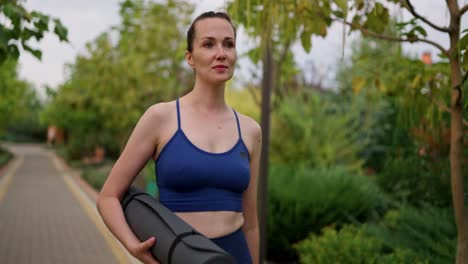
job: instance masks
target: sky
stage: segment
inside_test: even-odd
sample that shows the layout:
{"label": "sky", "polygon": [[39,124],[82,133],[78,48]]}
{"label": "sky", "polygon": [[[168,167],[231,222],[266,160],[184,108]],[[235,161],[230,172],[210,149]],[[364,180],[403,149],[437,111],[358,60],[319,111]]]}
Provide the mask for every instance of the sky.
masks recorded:
{"label": "sky", "polygon": [[[40,43],[30,42],[36,47],[40,48],[43,53],[41,62],[29,54],[24,52],[19,56],[20,67],[19,71],[20,77],[29,81],[38,89],[40,95],[44,95],[44,86],[56,87],[65,80],[66,76],[64,64],[73,63],[76,56],[84,53],[86,43],[91,41],[104,31],[108,31],[113,25],[118,25],[120,21],[118,13],[120,0],[27,0],[25,4],[27,10],[35,10],[40,11],[60,19],[69,31],[69,43],[60,42],[54,34],[46,34]],[[332,82],[335,70],[341,58],[343,43],[342,34],[343,26],[335,23],[329,30],[326,38],[312,37],[312,49],[310,53],[306,53],[299,44],[294,44],[292,48],[296,62],[306,72],[311,72],[312,64],[315,68],[315,78],[323,79],[325,84]],[[416,11],[424,15],[430,20],[439,25],[444,26],[448,25],[449,19],[448,11],[444,0],[413,0]],[[196,5],[194,17],[203,12],[213,10],[217,11],[221,10],[227,0],[192,0]],[[404,49],[408,54],[419,57],[424,51],[430,51],[434,59],[436,59],[437,50],[428,44],[404,44]],[[238,79],[250,78],[250,71],[257,70],[247,59],[239,59],[239,68],[236,73]],[[425,27],[430,39],[442,44],[446,48],[449,42],[447,36],[429,27]],[[251,42],[240,29],[237,41],[238,54],[242,54],[252,46]],[[351,40],[358,35],[353,34],[346,39],[344,53],[349,56]],[[462,30],[468,27],[468,12],[462,20]],[[409,17],[407,11],[394,11],[405,17]],[[459,5],[467,4],[468,0],[459,0]]]}

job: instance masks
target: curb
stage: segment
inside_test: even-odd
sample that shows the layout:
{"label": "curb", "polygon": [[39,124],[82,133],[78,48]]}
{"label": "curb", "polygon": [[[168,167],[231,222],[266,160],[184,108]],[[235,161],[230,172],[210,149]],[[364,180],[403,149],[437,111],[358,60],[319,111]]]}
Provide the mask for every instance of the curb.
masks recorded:
{"label": "curb", "polygon": [[[82,195],[89,197],[89,202],[94,203],[95,207],[99,194],[99,193],[81,177],[81,172],[79,169],[75,169],[69,166],[65,160],[52,150],[48,152],[53,156],[53,157],[62,169],[64,174],[65,172],[71,179],[84,194]],[[118,239],[114,237],[108,229],[104,227],[105,233],[108,233],[104,236],[105,240],[107,236],[111,240],[116,242],[117,248],[117,252],[123,252],[128,262],[123,260],[121,254],[120,261],[131,264],[141,264],[141,262],[135,258],[129,253],[127,251]],[[111,242],[110,246],[115,249],[115,245],[113,246],[114,243]],[[102,225],[104,226],[104,222]]]}
{"label": "curb", "polygon": [[60,156],[55,153],[55,151],[51,151],[51,152],[60,163],[72,177],[78,185],[89,197],[93,202],[97,202],[98,197],[100,193],[96,190],[84,180],[81,176],[82,172],[76,169],[71,168],[65,160]]}
{"label": "curb", "polygon": [[13,157],[8,160],[9,161],[4,164],[4,165],[0,167],[0,179],[5,173],[5,172],[12,163],[15,163],[13,162],[19,158],[15,155],[13,155]]}

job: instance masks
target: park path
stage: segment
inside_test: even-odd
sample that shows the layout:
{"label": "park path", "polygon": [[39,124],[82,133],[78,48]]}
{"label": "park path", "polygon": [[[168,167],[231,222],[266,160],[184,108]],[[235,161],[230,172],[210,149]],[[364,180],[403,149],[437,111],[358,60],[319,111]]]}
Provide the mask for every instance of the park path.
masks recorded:
{"label": "park path", "polygon": [[50,151],[39,145],[24,145],[8,144],[7,146],[15,155],[15,159],[8,164],[0,173],[0,263],[5,264],[41,263],[48,264],[61,263],[65,264],[72,263],[100,264],[131,263],[135,262],[105,227],[97,212],[94,202],[78,186],[69,174],[65,165]]}

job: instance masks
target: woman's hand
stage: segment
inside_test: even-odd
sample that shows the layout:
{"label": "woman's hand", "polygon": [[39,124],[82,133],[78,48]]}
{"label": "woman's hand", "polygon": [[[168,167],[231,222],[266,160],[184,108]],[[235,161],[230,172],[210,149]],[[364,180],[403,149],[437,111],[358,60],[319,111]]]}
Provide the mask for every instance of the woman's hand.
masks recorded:
{"label": "woman's hand", "polygon": [[135,245],[135,247],[130,248],[129,251],[133,256],[145,264],[160,264],[152,255],[149,249],[154,245],[156,241],[155,237],[152,237],[147,240],[139,244]]}

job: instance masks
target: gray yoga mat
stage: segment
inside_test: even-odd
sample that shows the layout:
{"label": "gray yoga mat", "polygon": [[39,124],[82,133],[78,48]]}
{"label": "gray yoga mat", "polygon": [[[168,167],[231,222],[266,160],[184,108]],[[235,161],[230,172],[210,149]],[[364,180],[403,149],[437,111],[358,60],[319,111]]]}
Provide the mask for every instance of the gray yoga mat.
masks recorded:
{"label": "gray yoga mat", "polygon": [[235,264],[235,259],[209,239],[198,232],[192,227],[172,212],[153,197],[133,186],[131,186],[122,200],[122,205],[127,222],[134,233],[141,241],[145,241],[149,238],[153,236],[157,238],[156,244],[151,249],[152,254],[157,260],[163,264]]}

